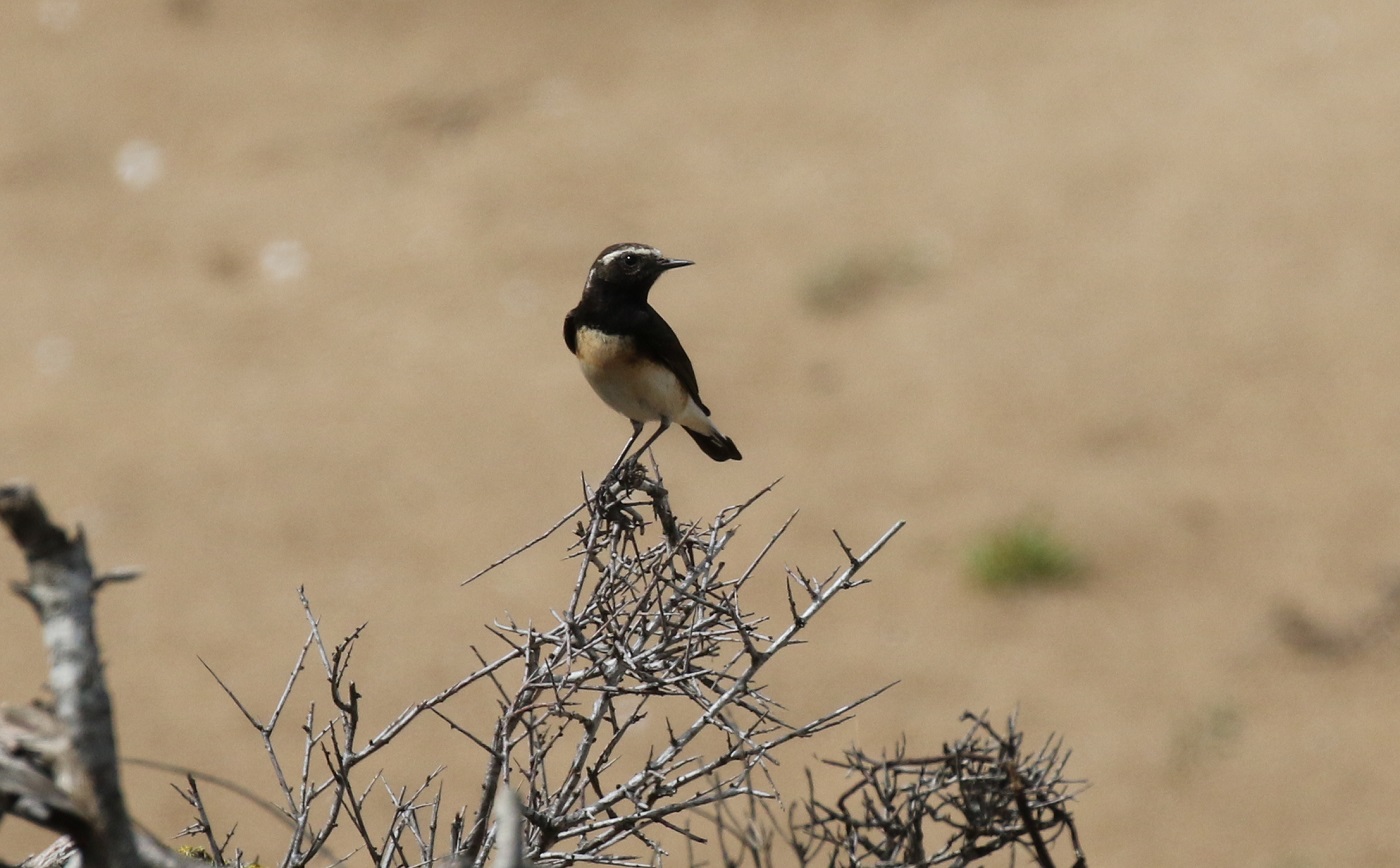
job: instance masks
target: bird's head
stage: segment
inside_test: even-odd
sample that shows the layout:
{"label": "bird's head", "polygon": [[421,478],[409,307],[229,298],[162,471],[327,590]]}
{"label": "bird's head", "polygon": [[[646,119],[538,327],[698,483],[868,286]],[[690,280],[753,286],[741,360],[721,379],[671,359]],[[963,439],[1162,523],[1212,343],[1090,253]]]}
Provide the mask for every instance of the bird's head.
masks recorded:
{"label": "bird's head", "polygon": [[590,270],[585,290],[606,289],[623,292],[645,301],[652,286],[663,272],[676,268],[691,265],[692,261],[666,258],[657,248],[637,243],[623,243],[610,246],[601,252]]}

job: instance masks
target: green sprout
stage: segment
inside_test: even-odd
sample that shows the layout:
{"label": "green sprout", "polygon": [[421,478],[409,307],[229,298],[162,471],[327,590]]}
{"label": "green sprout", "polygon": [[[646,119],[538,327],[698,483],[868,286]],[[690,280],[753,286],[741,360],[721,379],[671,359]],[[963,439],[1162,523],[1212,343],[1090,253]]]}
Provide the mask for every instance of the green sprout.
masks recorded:
{"label": "green sprout", "polygon": [[984,587],[999,590],[1062,583],[1079,577],[1083,571],[1082,558],[1043,522],[1032,519],[1021,519],[986,533],[971,549],[968,560],[968,570],[973,579]]}

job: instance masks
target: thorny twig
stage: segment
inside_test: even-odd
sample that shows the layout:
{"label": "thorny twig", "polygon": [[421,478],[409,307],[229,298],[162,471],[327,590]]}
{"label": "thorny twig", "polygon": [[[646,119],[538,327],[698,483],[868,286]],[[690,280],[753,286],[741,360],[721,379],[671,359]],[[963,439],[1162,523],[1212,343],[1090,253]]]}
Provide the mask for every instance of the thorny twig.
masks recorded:
{"label": "thorny twig", "polygon": [[1007,847],[1027,851],[1038,866],[1054,868],[1051,848],[1062,834],[1069,834],[1077,868],[1087,865],[1068,806],[1083,784],[1064,776],[1069,754],[1058,739],[1050,738],[1039,750],[1027,752],[1014,715],[1000,728],[991,723],[986,714],[963,716],[971,725],[965,735],[934,756],[910,757],[901,742],[890,756],[873,757],[853,747],[842,759],[826,762],[856,779],[833,799],[819,799],[809,778],[809,797],[789,815],[783,838],[802,864],[844,868],[897,864],[902,866],[969,865]]}
{"label": "thorny twig", "polygon": [[[780,541],[796,514],[783,523],[740,572],[727,571],[724,556],[745,510],[772,486],[706,522],[683,522],[674,515],[659,473],[625,465],[554,528],[492,565],[493,568],[539,543],[581,511],[570,555],[580,561],[567,607],[552,614],[552,626],[497,622],[490,631],[507,646],[493,658],[472,647],[473,670],[436,694],[410,705],[377,731],[367,725],[350,665],[363,625],[332,647],[303,591],[300,600],[309,625],[288,677],[265,719],[214,674],[269,754],[280,809],[293,831],[279,865],[288,868],[330,858],[334,865],[364,853],[379,866],[483,868],[495,845],[497,864],[656,866],[671,846],[706,841],[691,828],[691,817],[709,816],[724,865],[775,865],[774,846],[781,841],[801,866],[965,865],[1006,847],[1027,852],[1043,868],[1066,831],[1080,868],[1085,864],[1068,804],[1076,789],[1063,773],[1068,754],[1056,740],[1027,755],[1013,717],[1003,730],[969,716],[969,733],[935,757],[907,758],[903,747],[878,761],[854,749],[834,764],[859,779],[834,800],[819,800],[809,771],[809,798],[791,802],[780,817],[769,771],[775,750],[849,720],[855,709],[885,688],[802,723],[789,723],[758,678],[836,596],[866,582],[859,573],[904,524],[901,521],[860,553],[835,534],[845,562],[823,578],[787,570],[787,612],[781,617],[754,612],[746,604],[748,584]],[[480,800],[453,813],[440,837],[443,816],[441,767],[406,789],[366,766],[425,713],[485,755]],[[190,833],[204,835],[215,862],[244,865],[242,851],[229,855],[231,833],[216,837],[192,774],[186,797],[197,811]],[[318,662],[323,700],[308,703],[292,748],[284,728],[310,659]],[[445,704],[471,690],[500,712],[488,728],[458,722],[447,716]],[[338,861],[328,849],[337,831],[357,849]],[[493,827],[491,805],[510,807]]]}
{"label": "thorny twig", "polygon": [[[491,630],[507,647],[493,658],[478,653],[474,671],[437,694],[408,707],[375,734],[366,737],[359,689],[347,673],[360,630],[331,648],[303,592],[309,631],[282,692],[265,722],[233,697],[268,752],[286,813],[295,828],[282,868],[304,865],[324,849],[336,828],[347,827],[360,850],[381,865],[411,866],[452,854],[459,865],[482,868],[492,847],[491,806],[507,785],[521,794],[520,851],[533,861],[630,865],[638,859],[621,849],[628,840],[642,848],[644,864],[662,858],[668,836],[683,835],[683,814],[761,792],[750,783],[780,746],[839,724],[880,690],[804,723],[787,723],[756,677],[840,593],[864,583],[857,575],[903,525],[896,525],[859,555],[841,543],[845,564],[826,578],[795,583],[792,610],[785,625],[745,607],[743,590],[790,525],[790,518],[738,575],[726,575],[723,553],[734,537],[737,521],[755,498],[723,511],[710,522],[683,522],[673,514],[663,481],[639,463],[611,475],[599,490],[585,489],[572,553],[580,562],[567,607],[554,613],[551,627],[503,621]],[[394,789],[375,772],[358,770],[426,712],[469,740],[486,758],[480,801],[460,812],[450,831],[450,853],[436,837],[441,795],[426,796],[429,780],[413,792]],[[317,659],[329,701],[307,710],[296,766],[281,757],[276,730],[309,659]],[[485,688],[500,706],[489,733],[449,719],[442,708],[449,699],[470,688]],[[367,802],[377,791],[389,794],[390,819],[376,824]],[[500,561],[498,566],[548,536],[550,531]],[[663,532],[655,539],[647,533],[653,521]]]}

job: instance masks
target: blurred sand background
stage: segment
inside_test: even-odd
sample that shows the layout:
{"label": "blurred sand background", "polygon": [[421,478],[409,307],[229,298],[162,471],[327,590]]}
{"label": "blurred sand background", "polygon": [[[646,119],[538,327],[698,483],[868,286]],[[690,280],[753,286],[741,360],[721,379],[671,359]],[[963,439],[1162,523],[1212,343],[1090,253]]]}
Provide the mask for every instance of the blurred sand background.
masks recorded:
{"label": "blurred sand background", "polygon": [[[770,683],[799,713],[814,713],[890,679],[902,683],[846,730],[787,754],[791,769],[857,740],[874,750],[906,732],[916,752],[961,734],[961,710],[1019,711],[1032,741],[1057,731],[1075,751],[1070,771],[1092,782],[1077,811],[1092,865],[1330,866],[1400,864],[1399,653],[1386,641],[1345,662],[1308,658],[1279,642],[1272,613],[1289,603],[1338,625],[1372,608],[1400,552],[1400,5],[1362,0],[1126,0],[1119,2],[612,3],[319,0],[17,0],[0,6],[0,475],[31,479],[60,521],[85,525],[99,566],[144,565],[145,579],[101,595],[101,628],[125,754],[197,766],[273,793],[252,734],[200,665],[201,657],[258,707],[273,702],[305,629],[294,590],[304,584],[332,636],[369,621],[356,678],[377,720],[456,679],[500,613],[544,620],[571,580],[559,540],[466,590],[457,581],[549,525],[576,502],[580,471],[597,478],[628,431],[587,389],[559,335],[592,257],[612,241],[643,240],[699,265],[664,278],[652,299],[689,345],[706,399],[746,460],[717,466],[676,433],[656,450],[678,511],[698,518],[784,479],[746,522],[734,559],[753,552],[791,509],[803,510],[768,580],[777,602],[783,561],[816,573],[840,563],[831,527],[859,548],[900,518],[910,525]],[[989,527],[1034,512],[1093,564],[1076,588],[997,597],[969,585],[966,548]],[[0,606],[0,695],[18,702],[40,692],[44,666],[31,614],[15,599]],[[477,757],[429,723],[397,761],[418,770],[438,763],[469,798]],[[136,815],[165,835],[189,821],[165,774],[128,771]],[[885,263],[896,278],[833,309],[812,300],[824,274]],[[280,839],[236,805],[244,848],[270,854]],[[0,855],[17,855],[34,840],[5,825]],[[0,572],[17,578],[24,565],[4,544]]]}

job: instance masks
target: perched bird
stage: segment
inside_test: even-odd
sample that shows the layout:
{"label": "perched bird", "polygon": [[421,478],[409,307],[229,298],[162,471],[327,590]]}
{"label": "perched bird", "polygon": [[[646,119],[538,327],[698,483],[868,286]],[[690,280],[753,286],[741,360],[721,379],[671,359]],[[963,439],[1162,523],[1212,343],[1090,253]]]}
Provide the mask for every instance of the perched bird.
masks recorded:
{"label": "perched bird", "polygon": [[648,421],[660,422],[659,428],[635,455],[641,455],[673,423],[681,425],[707,455],[717,461],[742,459],[739,449],[712,423],[709,410],[701,400],[692,364],[671,326],[648,304],[648,295],[656,280],[669,269],[692,265],[691,261],[665,258],[656,248],[634,242],[612,245],[601,252],[589,272],[580,303],[565,317],[563,333],[566,345],[574,353],[589,384],[605,403],[632,421],[633,433],[614,466],[619,466]]}

